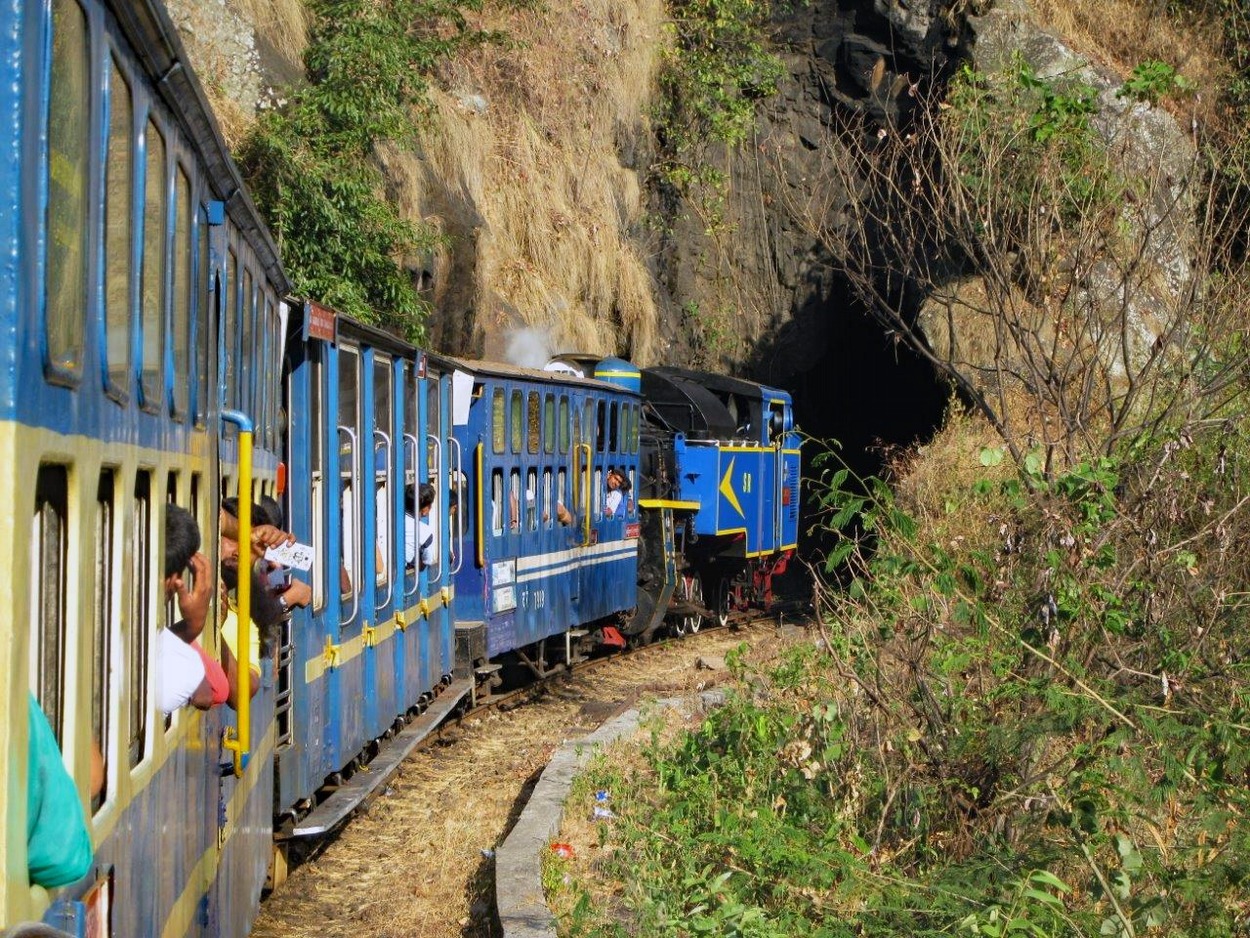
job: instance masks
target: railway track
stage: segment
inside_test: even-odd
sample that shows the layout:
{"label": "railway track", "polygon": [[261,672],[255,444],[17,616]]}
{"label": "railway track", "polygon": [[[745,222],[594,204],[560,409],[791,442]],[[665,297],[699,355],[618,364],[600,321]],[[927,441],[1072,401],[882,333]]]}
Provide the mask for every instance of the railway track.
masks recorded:
{"label": "railway track", "polygon": [[293,867],[287,882],[268,897],[252,934],[259,936],[377,936],[486,938],[496,934],[493,918],[493,848],[505,837],[552,752],[566,739],[587,733],[647,695],[672,696],[714,686],[728,678],[723,656],[744,640],[756,648],[779,639],[775,616],[657,642],[625,653],[583,661],[566,672],[537,683],[492,696],[477,709],[447,721],[418,744],[346,826],[309,846]]}

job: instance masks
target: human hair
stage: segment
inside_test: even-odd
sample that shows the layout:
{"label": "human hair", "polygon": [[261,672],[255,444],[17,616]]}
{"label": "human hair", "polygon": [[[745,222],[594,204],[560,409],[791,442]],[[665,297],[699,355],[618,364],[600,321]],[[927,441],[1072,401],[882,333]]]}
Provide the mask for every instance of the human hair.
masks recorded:
{"label": "human hair", "polygon": [[449,512],[458,508],[458,494],[455,489],[451,489],[448,494],[448,508]]}
{"label": "human hair", "polygon": [[613,468],[609,470],[609,474],[615,476],[618,480],[620,490],[624,493],[629,492],[632,487],[627,475],[621,470],[617,468]]}
{"label": "human hair", "polygon": [[167,504],[165,511],[165,542],[164,573],[165,577],[177,575],[187,568],[192,557],[200,549],[201,537],[197,522],[188,510],[174,504]]}
{"label": "human hair", "polygon": [[[268,506],[262,503],[254,503],[252,507],[251,522],[253,526],[266,525],[279,526],[281,520],[273,514]],[[221,500],[221,509],[234,519],[238,520],[238,499],[232,495]],[[278,504],[271,499],[267,499],[275,506]]]}
{"label": "human hair", "polygon": [[436,491],[433,485],[429,483],[422,483],[419,490],[419,509],[422,510],[433,506],[436,498]]}

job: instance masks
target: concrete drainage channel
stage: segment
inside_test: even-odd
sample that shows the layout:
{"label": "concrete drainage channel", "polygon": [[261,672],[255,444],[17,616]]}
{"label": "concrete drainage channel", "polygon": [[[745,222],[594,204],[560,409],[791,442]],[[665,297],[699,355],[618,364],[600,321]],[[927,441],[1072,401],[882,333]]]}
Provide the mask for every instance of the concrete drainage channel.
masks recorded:
{"label": "concrete drainage channel", "polygon": [[[496,851],[495,876],[496,905],[504,938],[557,938],[556,922],[546,903],[541,880],[541,857],[562,824],[564,804],[574,778],[596,752],[622,736],[632,733],[639,725],[641,710],[630,709],[582,739],[566,741],[547,765],[513,829]],[[671,698],[655,701],[655,706],[662,709],[679,709],[691,715],[713,709],[723,703],[724,697],[721,691],[707,691],[693,697]]]}

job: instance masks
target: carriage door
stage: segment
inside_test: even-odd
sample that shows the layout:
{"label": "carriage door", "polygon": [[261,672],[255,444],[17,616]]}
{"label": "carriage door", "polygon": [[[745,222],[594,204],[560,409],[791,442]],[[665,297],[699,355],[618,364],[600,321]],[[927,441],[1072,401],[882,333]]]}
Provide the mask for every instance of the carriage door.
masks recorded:
{"label": "carriage door", "polygon": [[769,441],[773,448],[774,465],[772,482],[766,487],[766,492],[771,501],[771,511],[773,535],[771,544],[766,545],[769,549],[778,550],[785,543],[783,521],[783,513],[789,508],[790,498],[789,479],[787,473],[785,449],[785,403],[780,401],[771,401],[769,407],[767,430]]}

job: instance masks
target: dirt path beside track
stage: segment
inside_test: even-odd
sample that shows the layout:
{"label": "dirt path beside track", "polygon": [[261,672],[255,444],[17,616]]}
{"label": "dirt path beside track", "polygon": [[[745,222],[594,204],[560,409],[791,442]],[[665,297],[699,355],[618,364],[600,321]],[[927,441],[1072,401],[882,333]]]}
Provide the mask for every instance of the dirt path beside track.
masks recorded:
{"label": "dirt path beside track", "polygon": [[775,630],[765,623],[738,631],[716,630],[607,661],[583,673],[549,682],[530,702],[507,711],[485,710],[443,728],[437,740],[412,755],[373,801],[322,853],[295,869],[287,882],[266,901],[252,934],[264,938],[494,938],[493,849],[505,837],[547,761],[563,740],[584,735],[645,697],[677,696],[724,682],[727,672],[699,667],[699,658],[716,666],[728,651],[745,640],[754,646],[774,641]]}

